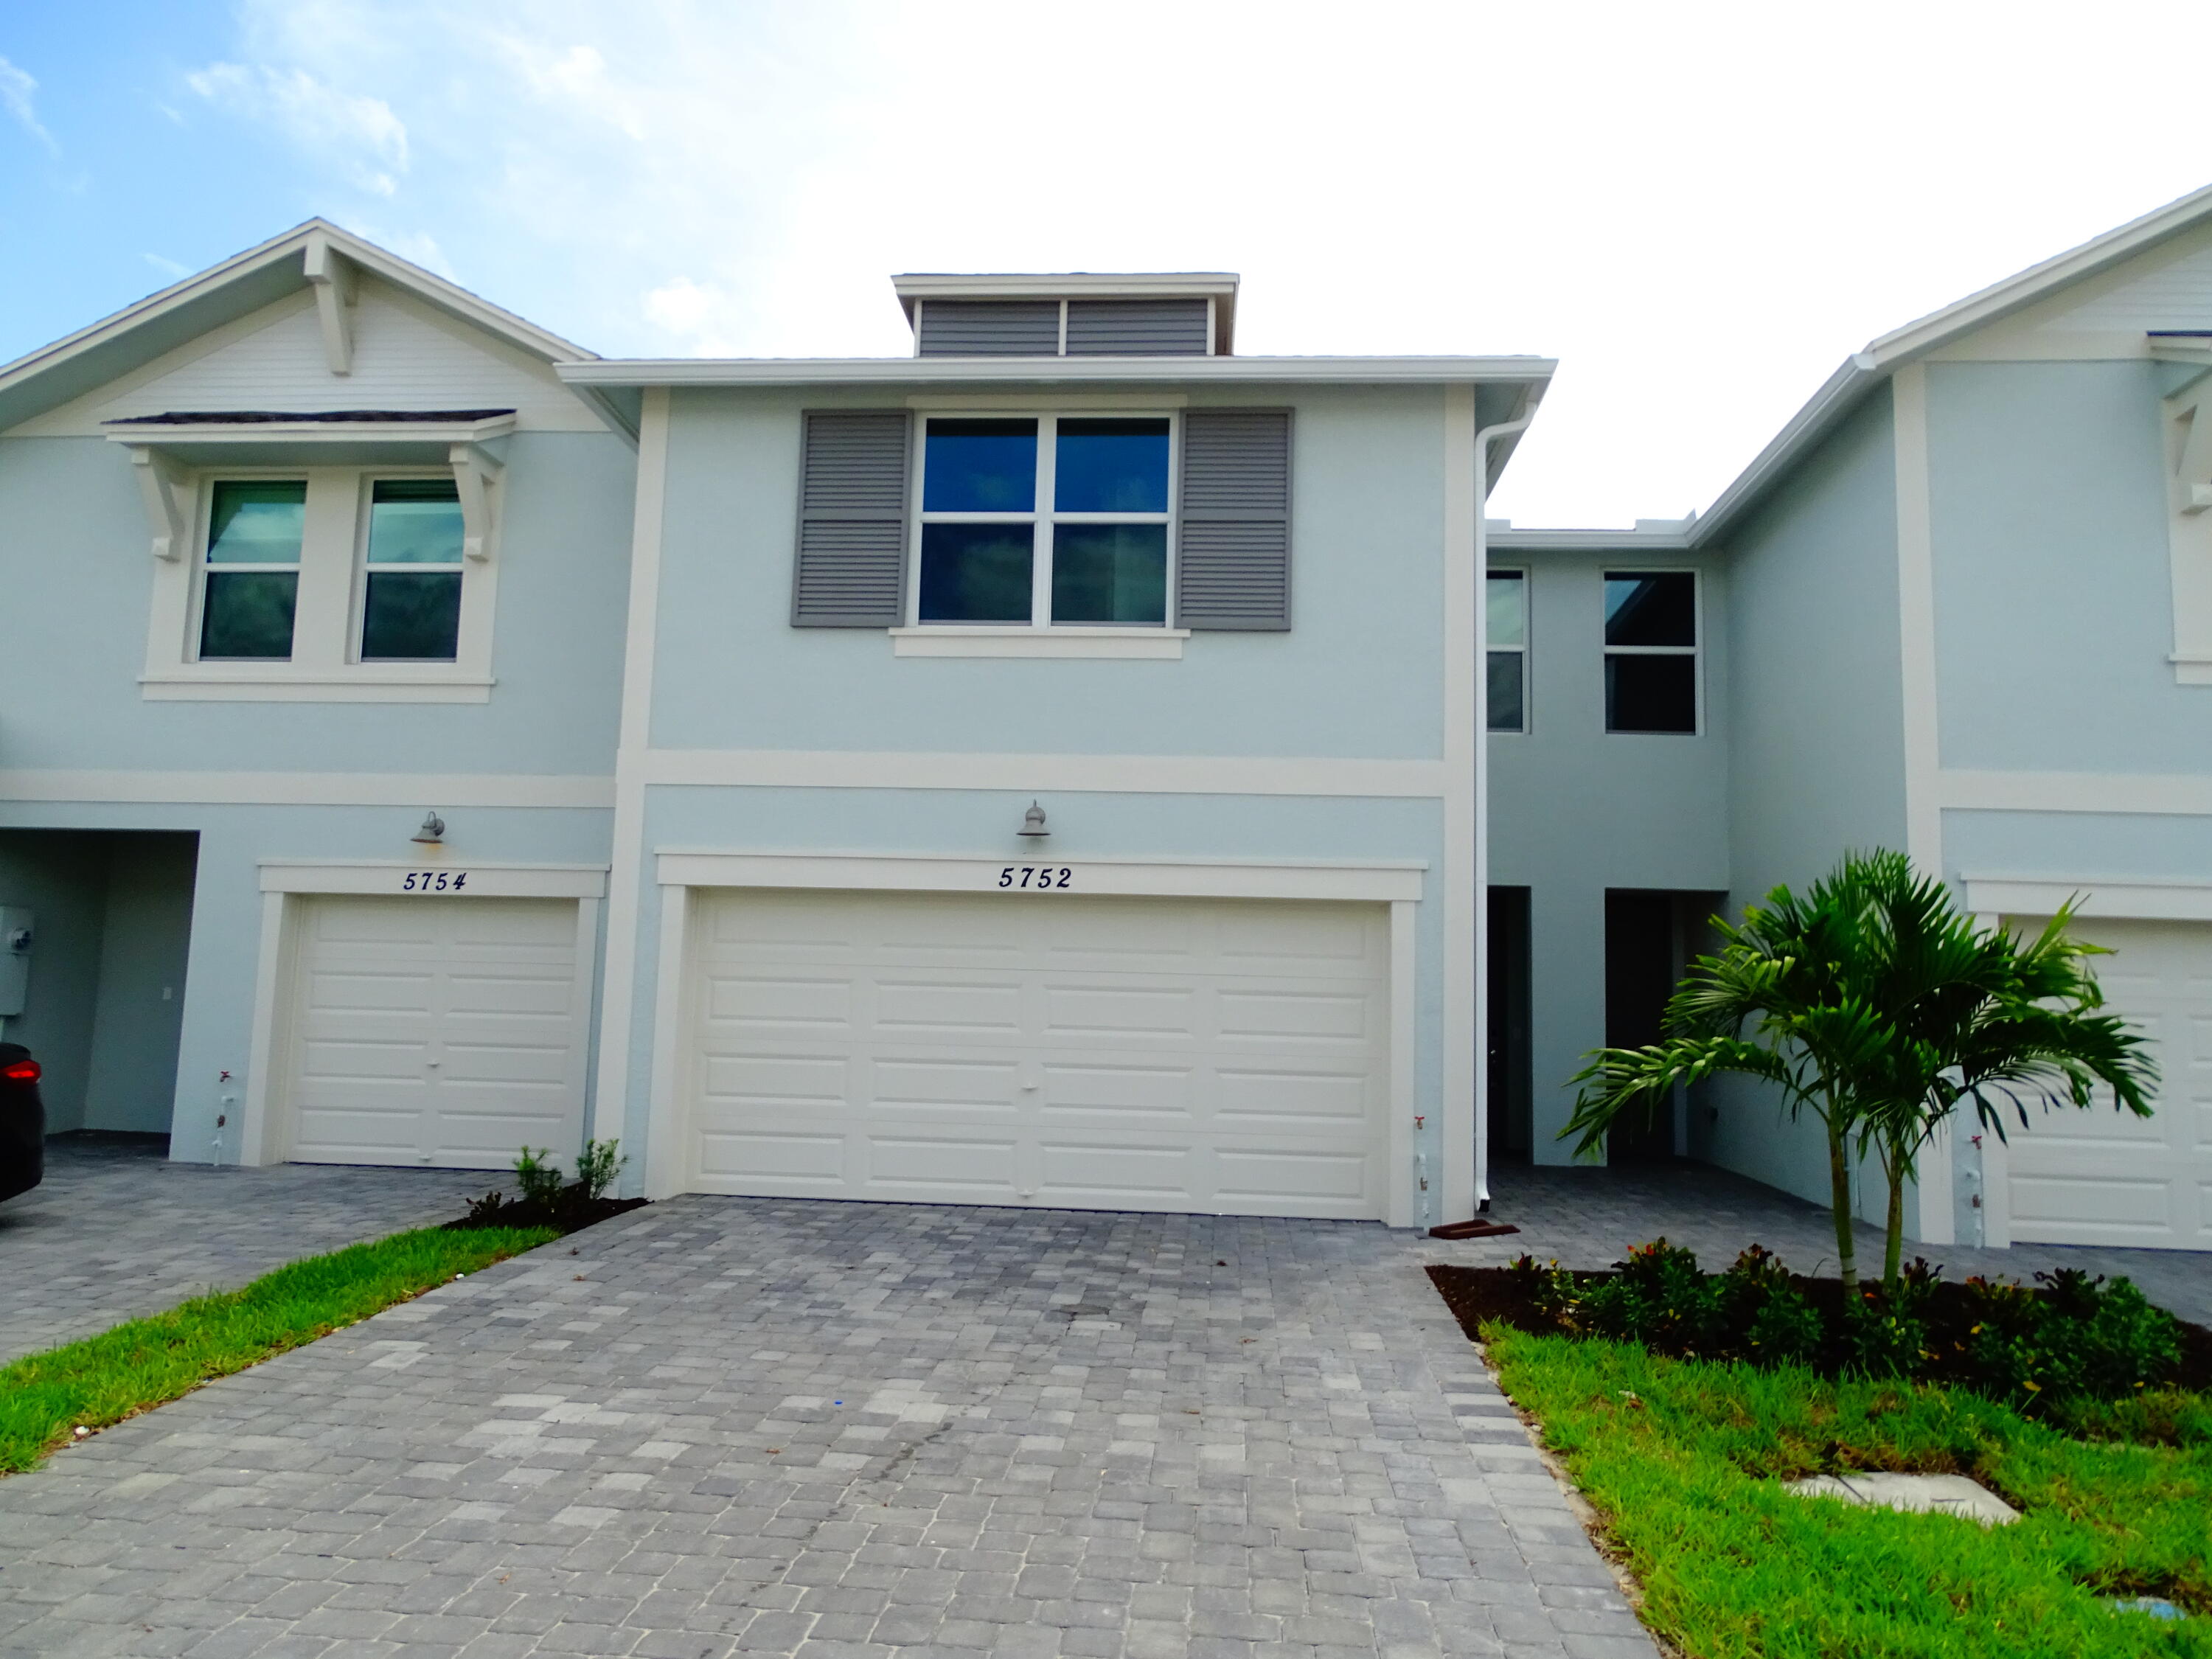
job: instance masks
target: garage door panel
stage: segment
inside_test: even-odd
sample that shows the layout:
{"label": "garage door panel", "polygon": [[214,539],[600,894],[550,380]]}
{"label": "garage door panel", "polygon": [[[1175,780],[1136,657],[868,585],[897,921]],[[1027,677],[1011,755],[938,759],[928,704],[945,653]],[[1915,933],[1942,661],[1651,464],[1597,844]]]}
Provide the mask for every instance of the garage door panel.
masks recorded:
{"label": "garage door panel", "polygon": [[1089,1060],[1070,1057],[1040,1062],[1036,1108],[1047,1120],[1079,1114],[1091,1115],[1130,1114],[1143,1117],[1173,1116],[1190,1119],[1196,1111],[1194,1068],[1189,1066],[1158,1066],[1102,1058]]}
{"label": "garage door panel", "polygon": [[1069,1206],[1181,1210],[1188,1207],[1188,1195],[1205,1190],[1204,1153],[1185,1144],[1124,1145],[1051,1141],[1041,1146],[1042,1176],[1034,1202]]}
{"label": "garage door panel", "polygon": [[[1383,907],[1021,896],[731,892],[702,896],[690,973],[691,1180],[708,1190],[1235,1212],[1376,1216],[1383,1202],[1377,1159],[1387,1062],[1387,918]],[[1226,1184],[1216,1174],[1224,1134],[1244,1160]]]}
{"label": "garage door panel", "polygon": [[698,1172],[704,1191],[750,1192],[766,1190],[772,1183],[775,1195],[846,1196],[845,1137],[841,1133],[753,1132],[719,1128],[702,1134]]}
{"label": "garage door panel", "polygon": [[2012,1235],[2018,1241],[2212,1249],[2212,1211],[2202,1195],[2212,1184],[2212,927],[2201,923],[2095,921],[2075,924],[2075,933],[2114,952],[2090,958],[2110,1012],[2120,1015],[2148,1037],[2163,1075],[2148,1120],[2116,1112],[2104,1093],[2089,1109],[2031,1110],[2029,1126],[2012,1130],[2008,1152]]}
{"label": "garage door panel", "polygon": [[1012,1060],[998,1059],[877,1055],[865,1068],[868,1088],[866,1104],[891,1115],[916,1110],[980,1110],[997,1107],[1011,1113],[1020,1088],[1018,1066]]}
{"label": "garage door panel", "polygon": [[1016,1197],[1018,1146],[1014,1138],[951,1133],[927,1136],[878,1134],[869,1136],[866,1145],[864,1181],[876,1193],[926,1200],[1001,1202]]}
{"label": "garage door panel", "polygon": [[582,1079],[575,973],[576,905],[574,901],[437,896],[427,898],[319,896],[303,902],[286,1066],[292,1158],[310,1160],[501,1168],[524,1143],[570,1152],[580,1139]]}

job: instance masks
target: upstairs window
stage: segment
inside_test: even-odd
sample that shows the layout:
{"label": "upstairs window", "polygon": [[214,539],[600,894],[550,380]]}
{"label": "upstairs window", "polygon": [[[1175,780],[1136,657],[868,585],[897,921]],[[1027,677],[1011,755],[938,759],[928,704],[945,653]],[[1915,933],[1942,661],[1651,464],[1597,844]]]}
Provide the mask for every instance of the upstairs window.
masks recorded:
{"label": "upstairs window", "polygon": [[203,660],[286,660],[292,655],[301,558],[305,533],[307,488],[305,480],[218,481],[212,488],[201,604],[198,654]]}
{"label": "upstairs window", "polygon": [[1486,614],[1488,729],[1492,732],[1520,732],[1527,730],[1527,654],[1528,635],[1527,582],[1524,572],[1492,570],[1487,573]]}
{"label": "upstairs window", "polygon": [[1692,734],[1699,729],[1698,610],[1696,576],[1691,572],[1607,572],[1604,574],[1604,663],[1606,729],[1608,732]]}
{"label": "upstairs window", "polygon": [[359,660],[452,661],[456,658],[463,584],[465,529],[457,486],[451,481],[438,479],[380,479],[372,483],[361,606]]}
{"label": "upstairs window", "polygon": [[1168,416],[1047,416],[928,419],[925,428],[915,619],[920,624],[1051,627],[1164,627],[1169,589],[1171,422]]}

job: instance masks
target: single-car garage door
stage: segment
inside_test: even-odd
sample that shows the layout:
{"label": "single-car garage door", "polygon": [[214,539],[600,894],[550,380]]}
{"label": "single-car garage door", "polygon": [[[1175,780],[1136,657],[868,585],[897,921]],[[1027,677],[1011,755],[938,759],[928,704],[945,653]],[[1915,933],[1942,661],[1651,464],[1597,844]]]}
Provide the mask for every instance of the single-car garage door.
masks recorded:
{"label": "single-car garage door", "polygon": [[2017,1241],[2212,1250],[2212,927],[2203,923],[2100,921],[2075,925],[2076,933],[2115,952],[2090,959],[2110,1009],[2138,1024],[2151,1036],[2162,1075],[2148,1120],[2116,1112],[2106,1098],[2090,1110],[2032,1111],[2029,1129],[2011,1126],[2009,1195],[2013,1237]]}
{"label": "single-car garage door", "polygon": [[573,1154],[581,1133],[585,1046],[576,980],[578,904],[571,899],[319,896],[300,901],[286,1085],[276,1100],[287,1112],[288,1157],[301,1161],[495,1169],[508,1166],[524,1143]]}
{"label": "single-car garage door", "polygon": [[1338,1218],[1380,1217],[1388,1052],[1388,914],[1382,905],[1010,895],[849,893],[746,890],[699,894],[690,967],[686,1186],[720,1193]]}

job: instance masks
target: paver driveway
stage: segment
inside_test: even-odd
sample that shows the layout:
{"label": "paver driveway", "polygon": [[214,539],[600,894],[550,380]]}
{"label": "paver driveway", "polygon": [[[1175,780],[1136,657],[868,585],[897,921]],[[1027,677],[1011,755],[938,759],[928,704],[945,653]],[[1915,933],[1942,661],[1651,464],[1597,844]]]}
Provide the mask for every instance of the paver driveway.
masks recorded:
{"label": "paver driveway", "polygon": [[274,1656],[799,1653],[1218,1659],[1511,1654],[1649,1659],[1654,1650],[1419,1266],[1471,1254],[1370,1224],[687,1198],[653,1206],[457,1284],[93,1438],[33,1474],[0,1480],[0,1650],[11,1654]]}

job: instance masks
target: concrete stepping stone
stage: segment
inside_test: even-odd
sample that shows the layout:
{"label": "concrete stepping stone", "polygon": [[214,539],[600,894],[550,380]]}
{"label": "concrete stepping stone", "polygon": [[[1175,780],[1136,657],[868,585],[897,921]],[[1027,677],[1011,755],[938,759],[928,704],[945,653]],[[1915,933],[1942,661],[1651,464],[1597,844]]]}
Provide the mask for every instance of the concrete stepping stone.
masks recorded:
{"label": "concrete stepping stone", "polygon": [[1985,1526],[2008,1524],[2021,1519],[2020,1513],[1973,1480],[1959,1474],[1911,1474],[1884,1472],[1849,1472],[1840,1475],[1824,1475],[1786,1483],[1789,1489],[1805,1496],[1836,1498],[1861,1506],[1889,1508],[1905,1512],[1954,1514],[1973,1519]]}

